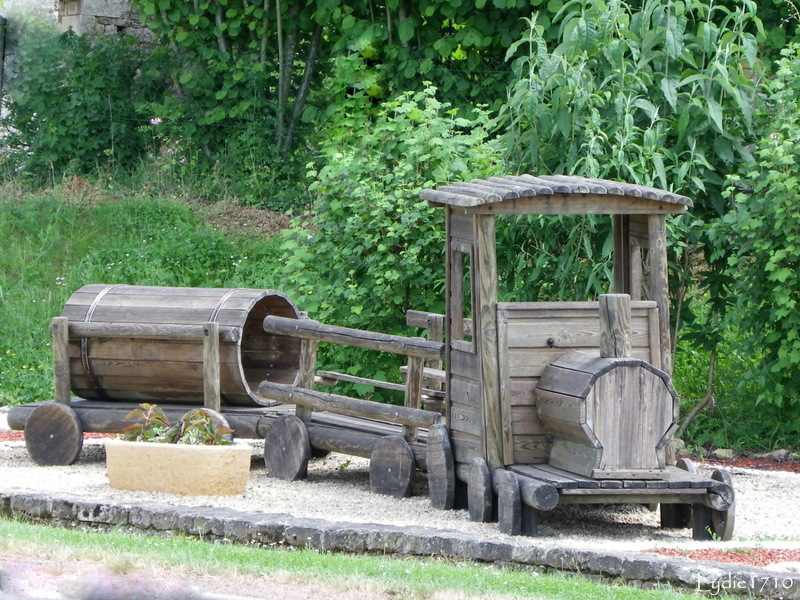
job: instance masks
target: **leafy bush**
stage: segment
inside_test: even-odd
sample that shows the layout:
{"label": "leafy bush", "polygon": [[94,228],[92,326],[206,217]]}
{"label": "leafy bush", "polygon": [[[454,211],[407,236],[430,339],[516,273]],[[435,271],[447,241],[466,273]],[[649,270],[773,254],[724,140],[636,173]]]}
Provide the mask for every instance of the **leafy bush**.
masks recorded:
{"label": "leafy bush", "polygon": [[[673,259],[681,261],[681,269],[673,269],[673,283],[687,288],[700,280],[695,259],[703,251],[708,268],[702,283],[719,288],[726,282],[724,256],[728,249],[725,239],[709,237],[708,224],[725,213],[724,177],[743,161],[752,161],[748,147],[752,129],[752,107],[758,70],[756,36],[761,28],[754,1],[739,3],[733,9],[699,0],[691,3],[651,0],[635,3],[573,0],[564,4],[553,22],[560,25],[558,44],[549,44],[546,30],[533,16],[528,34],[511,46],[507,56],[514,59],[516,79],[503,112],[510,151],[519,169],[534,173],[563,173],[620,180],[681,192],[695,199],[694,215],[672,221]],[[591,283],[586,291],[601,292],[607,266],[596,267],[609,259],[610,223],[587,216],[585,224],[571,227],[556,221],[557,228],[548,234],[557,247],[567,248],[573,257],[568,269],[559,270],[563,257],[544,258],[540,253],[520,266],[526,283],[544,281],[545,287],[570,294],[570,280]],[[527,230],[518,228],[514,236],[532,237],[542,225],[541,219],[529,219]],[[694,320],[685,302],[683,320]],[[553,279],[542,280],[540,273],[548,274]]]}
{"label": "leafy bush", "polygon": [[[489,176],[497,170],[501,152],[487,139],[491,123],[487,114],[479,110],[475,122],[460,118],[453,109],[436,99],[436,89],[430,86],[421,92],[401,94],[397,99],[373,107],[367,93],[357,92],[341,110],[333,114],[320,139],[324,140],[320,160],[310,166],[311,192],[315,194],[313,212],[307,222],[298,221],[283,246],[286,259],[284,274],[294,284],[299,305],[321,321],[380,332],[407,334],[404,315],[407,309],[444,310],[443,271],[444,223],[443,214],[418,198],[420,190],[450,181]],[[374,375],[378,367],[351,359],[353,355],[337,349],[337,358],[349,366],[349,373]]]}
{"label": "leafy bush", "polygon": [[732,177],[731,196],[734,208],[727,216],[728,234],[735,237],[740,246],[738,252],[729,261],[735,275],[742,323],[752,333],[752,346],[763,349],[763,360],[759,368],[750,371],[749,375],[763,391],[757,399],[785,410],[784,418],[791,414],[796,429],[800,432],[800,313],[797,308],[800,285],[797,276],[797,266],[800,261],[800,137],[800,46],[793,45],[786,49],[774,77],[766,83],[767,95],[761,120],[764,132],[755,149],[756,164],[747,166],[741,175]]}
{"label": "leafy bush", "polygon": [[6,103],[7,115],[1,120],[5,129],[4,142],[10,152],[3,159],[9,163],[9,171],[20,171],[36,181],[44,181],[61,173],[88,174],[101,165],[132,167],[144,150],[147,139],[140,127],[145,123],[137,116],[137,107],[158,91],[158,85],[139,75],[146,58],[130,37],[79,37],[70,32],[58,35],[47,27],[26,22],[17,33],[17,55]]}

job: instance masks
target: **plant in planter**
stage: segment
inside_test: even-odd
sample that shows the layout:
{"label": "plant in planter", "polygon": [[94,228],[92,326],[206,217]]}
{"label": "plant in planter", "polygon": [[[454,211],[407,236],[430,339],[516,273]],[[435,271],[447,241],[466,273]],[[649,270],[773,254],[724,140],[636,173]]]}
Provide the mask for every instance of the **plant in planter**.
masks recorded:
{"label": "plant in planter", "polygon": [[125,490],[161,492],[185,495],[233,495],[243,493],[249,476],[251,452],[250,446],[232,443],[232,433],[223,416],[207,409],[193,409],[186,413],[172,426],[160,406],[142,404],[125,418],[137,421],[126,427],[121,438],[108,440],[106,444],[107,473],[112,487]]}
{"label": "plant in planter", "polygon": [[128,441],[138,441],[172,443],[199,445],[227,445],[232,444],[232,436],[233,430],[219,423],[225,418],[206,409],[193,409],[183,415],[175,425],[171,425],[163,410],[158,406],[145,403],[138,408],[132,411],[126,416],[126,420],[136,419],[138,422],[123,428],[122,439]]}

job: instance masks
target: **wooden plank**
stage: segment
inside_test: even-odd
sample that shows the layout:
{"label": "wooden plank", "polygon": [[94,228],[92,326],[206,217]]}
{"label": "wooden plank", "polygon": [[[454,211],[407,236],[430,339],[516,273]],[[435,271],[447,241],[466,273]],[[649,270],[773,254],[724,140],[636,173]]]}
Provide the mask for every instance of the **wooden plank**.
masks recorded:
{"label": "wooden plank", "polygon": [[509,370],[508,343],[507,339],[508,329],[507,315],[498,311],[497,315],[498,329],[499,380],[503,458],[503,464],[515,463],[513,443],[514,427],[512,407],[512,384]]}
{"label": "wooden plank", "polygon": [[541,435],[532,435],[523,434],[519,435],[515,435],[513,439],[514,449],[514,456],[520,460],[527,463],[537,463],[544,462],[548,456],[549,444],[547,436]]}
{"label": "wooden plank", "polygon": [[649,295],[656,303],[658,307],[661,360],[661,369],[671,376],[673,370],[669,312],[668,267],[666,240],[666,221],[664,215],[652,215],[648,217],[650,245],[649,254]]}
{"label": "wooden plank", "polygon": [[550,471],[541,468],[543,465],[527,465],[515,464],[508,466],[508,469],[523,476],[548,483],[559,489],[572,489],[579,487],[579,482],[568,474]]}
{"label": "wooden plank", "polygon": [[219,412],[221,409],[220,357],[219,348],[220,325],[215,322],[208,322],[203,325],[204,340],[203,347],[203,389],[204,407]]}
{"label": "wooden plank", "polygon": [[478,346],[482,391],[485,458],[490,469],[501,467],[504,463],[502,418],[500,401],[498,353],[498,330],[496,304],[497,300],[497,277],[495,237],[495,218],[485,217],[478,219],[476,230],[477,235],[476,248],[477,255],[473,268],[476,296],[474,300],[474,309],[476,321],[476,331],[480,331],[480,336],[476,336],[476,342]]}
{"label": "wooden plank", "polygon": [[451,429],[454,431],[464,432],[478,437],[482,435],[481,412],[479,406],[469,406],[453,400],[450,405],[450,415]]}
{"label": "wooden plank", "polygon": [[661,341],[660,329],[661,325],[659,313],[657,308],[649,312],[648,316],[649,326],[649,341],[650,355],[647,361],[655,367],[663,371],[662,354],[660,345]]}
{"label": "wooden plank", "polygon": [[599,302],[600,328],[600,353],[601,357],[623,358],[631,356],[631,316],[630,297],[626,294],[602,294]]}
{"label": "wooden plank", "polygon": [[[170,324],[124,323],[82,322],[70,321],[69,326],[69,337],[73,339],[77,338],[134,339],[140,340],[191,341],[201,342],[205,336],[203,324],[176,325]],[[227,343],[237,343],[241,338],[241,330],[237,327],[226,326],[220,328],[219,336]]]}
{"label": "wooden plank", "polygon": [[[532,348],[530,349],[513,349],[509,354],[509,372],[512,382],[524,379],[538,381],[545,369],[565,353],[564,349],[544,349]],[[647,361],[650,355],[650,348],[633,348],[633,359]],[[586,349],[577,350],[588,354],[599,351]]]}
{"label": "wooden plank", "polygon": [[562,437],[553,441],[549,456],[549,464],[563,470],[587,476],[592,474],[593,469],[598,468],[603,452],[601,449],[591,447],[582,443],[578,443]]}
{"label": "wooden plank", "polygon": [[[571,349],[600,348],[600,330],[599,313],[592,315],[568,317],[562,315],[547,319],[520,318],[509,321],[508,348],[559,348],[562,352]],[[633,316],[631,322],[630,342],[632,347],[650,347],[650,322],[646,314],[641,316]]]}
{"label": "wooden plank", "polygon": [[548,196],[541,196],[512,199],[463,207],[466,214],[485,215],[507,215],[526,214],[549,215],[591,215],[640,214],[646,215],[661,214],[682,214],[686,209],[685,205],[658,202],[648,199],[617,195],[586,194],[581,196],[569,194],[555,194]]}
{"label": "wooden plank", "polygon": [[70,405],[71,401],[70,372],[69,346],[68,327],[68,319],[64,317],[57,317],[52,319],[50,328],[51,332],[53,359],[54,383],[55,401],[65,405]]}
{"label": "wooden plank", "polygon": [[629,227],[630,215],[615,215],[613,218],[613,229],[614,243],[612,272],[613,288],[616,293],[631,293],[631,264]]}
{"label": "wooden plank", "polygon": [[[314,340],[303,339],[301,343],[298,371],[295,385],[302,388],[309,389],[313,389],[315,380],[317,349],[317,342]],[[305,423],[310,422],[313,410],[311,408],[300,406],[296,406],[296,416]]]}
{"label": "wooden plank", "polygon": [[[94,339],[89,341],[89,351],[93,362],[109,361],[156,362],[171,362],[194,361],[202,360],[202,345],[198,342],[174,342],[154,341],[150,343],[144,343],[134,340],[112,340]],[[230,344],[222,344],[220,348],[220,360],[224,363],[236,363],[238,354],[237,346]],[[80,343],[72,341],[69,346],[69,354],[72,359],[78,359],[81,355]],[[249,353],[243,355],[243,360],[249,356],[260,356]]]}
{"label": "wooden plank", "polygon": [[482,456],[482,442],[480,436],[475,436],[462,432],[451,430],[451,439],[454,458],[457,463],[467,464],[474,458]]}
{"label": "wooden plank", "polygon": [[[540,302],[498,302],[498,310],[507,313],[510,319],[527,318],[550,318],[562,315],[569,317],[578,316],[585,316],[590,313],[596,315],[599,308],[599,301],[569,301],[559,302],[549,301]],[[632,315],[642,314],[657,307],[656,302],[651,300],[631,302]]]}

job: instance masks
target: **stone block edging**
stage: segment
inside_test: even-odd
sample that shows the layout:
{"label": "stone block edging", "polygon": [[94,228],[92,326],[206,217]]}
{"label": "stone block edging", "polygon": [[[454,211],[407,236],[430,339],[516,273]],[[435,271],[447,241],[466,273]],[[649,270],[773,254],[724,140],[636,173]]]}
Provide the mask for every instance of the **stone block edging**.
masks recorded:
{"label": "stone block edging", "polygon": [[117,503],[89,500],[66,494],[55,496],[44,494],[0,491],[0,514],[15,517],[25,517],[59,526],[78,524],[93,527],[126,527],[147,532],[179,531],[189,535],[246,544],[279,545],[355,553],[390,553],[427,557],[440,557],[552,569],[608,578],[619,578],[648,587],[668,585],[708,592],[712,597],[722,591],[768,598],[800,599],[800,574],[782,573],[743,565],[685,559],[638,552],[610,552],[561,547],[531,545],[528,539],[522,544],[434,528],[404,527],[357,523],[337,523],[319,519],[298,518],[283,514],[252,513],[213,507],[184,507],[153,503]]}

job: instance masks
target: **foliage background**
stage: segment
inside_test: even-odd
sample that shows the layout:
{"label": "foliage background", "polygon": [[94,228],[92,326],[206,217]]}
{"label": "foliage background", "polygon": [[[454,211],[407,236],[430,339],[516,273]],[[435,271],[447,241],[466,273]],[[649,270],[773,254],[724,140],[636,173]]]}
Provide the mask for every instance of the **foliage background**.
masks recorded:
{"label": "foliage background", "polygon": [[[697,208],[670,223],[677,383],[688,407],[704,395],[713,399],[688,432],[696,444],[765,447],[797,440],[800,430],[796,305],[794,223],[796,219],[797,90],[796,7],[787,1],[623,0],[434,0],[343,3],[337,0],[256,4],[246,0],[135,0],[135,5],[160,42],[146,53],[123,35],[105,40],[58,34],[35,23],[16,23],[11,40],[18,50],[4,98],[2,173],[5,184],[0,233],[13,242],[1,260],[3,404],[47,397],[49,384],[34,372],[47,369],[45,337],[29,333],[44,328],[71,291],[89,281],[208,286],[249,285],[281,288],[319,320],[400,334],[406,308],[442,309],[441,222],[418,198],[419,189],[456,180],[525,170],[609,177],[667,188],[694,197]],[[503,222],[499,230],[503,299],[587,298],[607,290],[611,241],[607,221],[530,218]],[[207,203],[221,198],[296,215],[289,233],[261,244],[210,231],[168,198]],[[106,200],[130,195],[123,189],[136,189],[135,200],[86,206],[66,203],[62,184],[75,174],[92,180]],[[395,370],[345,353],[325,358],[366,375]]]}

